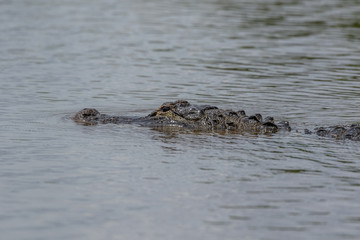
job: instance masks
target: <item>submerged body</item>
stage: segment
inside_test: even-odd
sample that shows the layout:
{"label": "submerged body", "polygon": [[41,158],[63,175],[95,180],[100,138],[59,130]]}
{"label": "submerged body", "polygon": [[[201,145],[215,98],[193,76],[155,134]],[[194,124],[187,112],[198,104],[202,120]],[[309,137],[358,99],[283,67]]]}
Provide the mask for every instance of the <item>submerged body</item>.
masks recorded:
{"label": "submerged body", "polygon": [[[263,118],[261,114],[247,116],[244,110],[237,111],[220,109],[214,106],[206,105],[193,105],[188,102],[183,100],[172,102],[167,102],[163,104],[156,110],[144,117],[134,118],[129,117],[113,116],[99,113],[96,109],[86,108],[78,112],[73,119],[77,122],[87,125],[114,123],[113,124],[135,123],[141,125],[153,127],[171,127],[176,126],[194,130],[208,131],[211,130],[224,130],[241,133],[246,132],[254,134],[269,134],[281,131],[292,131],[289,123],[285,121],[276,123],[272,117]],[[314,133],[320,136],[331,137],[337,139],[343,139],[360,140],[360,124],[356,124],[348,126],[337,126],[316,128],[312,131],[305,129],[305,134],[310,134]]]}

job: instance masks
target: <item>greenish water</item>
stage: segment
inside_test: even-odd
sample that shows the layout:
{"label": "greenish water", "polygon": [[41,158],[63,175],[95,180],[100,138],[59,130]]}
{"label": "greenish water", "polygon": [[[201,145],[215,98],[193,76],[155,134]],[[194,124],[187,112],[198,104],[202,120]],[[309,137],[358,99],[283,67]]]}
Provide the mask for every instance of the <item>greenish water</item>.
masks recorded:
{"label": "greenish water", "polygon": [[42,0],[10,1],[2,0],[0,4],[0,230],[2,239],[275,239],[360,239],[360,146],[358,142],[338,141],[311,136],[296,132],[271,136],[249,136],[215,133],[189,134],[182,132],[164,132],[134,125],[113,125],[83,126],[75,124],[69,117],[84,107],[95,107],[102,112],[119,115],[136,116],[146,115],[165,101],[186,99],[195,104],[212,104],[224,108],[244,109],[248,113],[260,113],[290,122],[294,129],[311,128],[322,125],[348,124],[360,121],[360,2],[335,0],[321,1],[260,1],[210,0],[188,1],[163,0],[48,1]]}

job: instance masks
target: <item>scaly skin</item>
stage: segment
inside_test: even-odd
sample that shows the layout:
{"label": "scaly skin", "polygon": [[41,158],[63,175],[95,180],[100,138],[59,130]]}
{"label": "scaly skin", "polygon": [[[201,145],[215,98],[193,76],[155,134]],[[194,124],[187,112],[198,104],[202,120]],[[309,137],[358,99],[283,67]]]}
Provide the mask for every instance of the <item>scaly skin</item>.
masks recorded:
{"label": "scaly skin", "polygon": [[148,118],[163,118],[170,119],[175,122],[181,123],[186,126],[194,129],[211,130],[227,130],[241,132],[248,132],[256,134],[260,134],[275,133],[282,129],[285,130],[290,131],[291,128],[287,122],[283,122],[279,124],[275,124],[272,117],[267,117],[264,121],[259,113],[252,116],[247,116],[243,110],[237,111],[220,109],[214,106],[206,105],[192,105],[186,101],[180,100],[175,102],[168,102],[163,104],[156,110],[149,115]]}
{"label": "scaly skin", "polygon": [[[176,126],[194,130],[210,131],[215,130],[224,130],[241,133],[246,132],[254,134],[268,134],[275,133],[279,131],[292,131],[288,122],[283,122],[275,123],[273,117],[266,117],[264,120],[260,114],[256,114],[248,117],[243,110],[237,111],[220,109],[214,106],[206,105],[192,105],[188,102],[183,100],[179,100],[174,102],[167,102],[163,104],[156,110],[147,116],[137,118],[114,116],[99,113],[96,109],[91,109],[87,108],[82,110],[75,115],[73,119],[77,122],[85,125],[89,125],[113,123],[113,124],[134,123],[144,126],[157,127],[169,127]],[[331,137],[337,139],[343,139],[360,140],[360,124],[356,124],[348,126],[340,126],[315,128],[313,132],[305,129],[305,134],[310,134],[314,133],[320,136]]]}

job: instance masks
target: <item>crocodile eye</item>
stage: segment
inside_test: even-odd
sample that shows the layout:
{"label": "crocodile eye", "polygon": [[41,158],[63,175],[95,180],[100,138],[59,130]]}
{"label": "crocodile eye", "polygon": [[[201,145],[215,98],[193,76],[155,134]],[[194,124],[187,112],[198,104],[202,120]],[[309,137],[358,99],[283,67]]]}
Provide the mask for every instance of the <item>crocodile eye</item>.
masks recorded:
{"label": "crocodile eye", "polygon": [[170,110],[170,107],[164,107],[160,110],[162,110],[162,112],[166,112]]}

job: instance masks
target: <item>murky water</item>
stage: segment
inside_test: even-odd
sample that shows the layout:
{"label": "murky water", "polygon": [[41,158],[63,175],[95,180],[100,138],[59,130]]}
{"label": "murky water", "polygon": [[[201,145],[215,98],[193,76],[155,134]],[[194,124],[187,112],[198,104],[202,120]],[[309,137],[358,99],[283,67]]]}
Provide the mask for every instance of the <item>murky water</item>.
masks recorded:
{"label": "murky water", "polygon": [[291,123],[297,129],[322,125],[360,122],[360,0],[289,1],[255,0],[250,1],[220,0],[152,0],[59,1],[33,0],[20,1],[1,0],[0,7],[0,239],[276,239],[360,239],[360,146],[359,142],[337,141],[293,132],[287,135],[263,136],[223,135],[219,133],[190,134],[179,132],[163,132],[133,125],[80,126],[68,118],[83,107],[95,107],[103,112],[120,115],[139,116],[147,114],[163,102],[178,99],[186,99],[195,104],[213,104],[223,108],[245,109],[249,113],[260,112]]}

